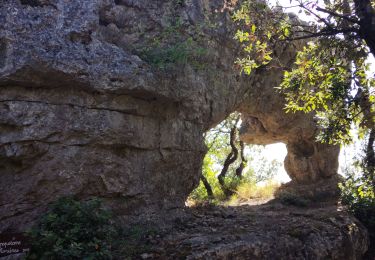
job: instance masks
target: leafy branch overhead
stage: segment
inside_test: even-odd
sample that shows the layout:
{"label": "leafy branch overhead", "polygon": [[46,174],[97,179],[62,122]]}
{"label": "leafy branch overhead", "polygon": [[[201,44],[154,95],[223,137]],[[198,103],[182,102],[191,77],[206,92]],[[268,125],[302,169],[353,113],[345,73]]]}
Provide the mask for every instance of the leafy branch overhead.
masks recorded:
{"label": "leafy branch overhead", "polygon": [[[375,54],[375,13],[373,3],[368,0],[335,0],[315,1],[291,0],[288,6],[277,6],[272,8],[266,1],[244,1],[242,5],[233,15],[233,20],[239,25],[235,37],[242,45],[243,52],[236,62],[245,74],[250,74],[253,70],[263,66],[280,68],[285,70],[285,77],[279,89],[286,97],[286,112],[302,111],[307,112],[315,111],[320,126],[322,130],[318,136],[319,140],[330,143],[347,143],[351,141],[350,130],[353,124],[358,125],[361,134],[374,127],[374,116],[375,102],[374,89],[375,83],[374,78],[369,72],[369,66],[367,60],[370,54]],[[283,46],[297,42],[306,46],[297,53],[293,69],[285,69],[274,51]],[[286,13],[291,10],[299,10],[297,15],[309,18],[309,22],[301,21],[296,14]]]}

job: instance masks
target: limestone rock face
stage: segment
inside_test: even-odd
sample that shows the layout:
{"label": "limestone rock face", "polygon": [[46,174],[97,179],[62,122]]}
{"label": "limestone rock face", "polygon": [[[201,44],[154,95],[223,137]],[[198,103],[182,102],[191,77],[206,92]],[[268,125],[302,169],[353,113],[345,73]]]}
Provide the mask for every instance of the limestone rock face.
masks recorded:
{"label": "limestone rock face", "polygon": [[[76,1],[54,0],[0,0],[0,206],[0,230],[22,230],[43,211],[48,203],[62,196],[73,195],[81,199],[96,196],[103,198],[119,214],[134,214],[166,208],[182,207],[189,193],[198,183],[205,149],[202,134],[212,125],[220,121],[239,104],[246,90],[247,85],[232,68],[234,60],[232,34],[227,34],[229,17],[225,1],[187,1],[184,5],[173,1],[134,1],[92,0]],[[201,41],[209,59],[194,66],[190,62],[173,60],[174,55],[187,56],[192,51],[188,43],[195,44],[196,40],[191,38],[199,34],[204,36]],[[168,49],[163,62],[168,65],[168,69],[159,67],[146,59],[146,52]],[[210,20],[218,26],[200,29],[200,24]],[[161,47],[152,45],[158,39],[170,45]],[[199,69],[198,65],[207,65],[207,70]]]}
{"label": "limestone rock face", "polygon": [[[294,113],[285,113],[284,109],[285,105],[285,100],[283,95],[277,92],[275,88],[279,86],[282,80],[283,70],[278,66],[272,67],[271,68],[257,71],[252,79],[253,83],[249,94],[239,109],[242,113],[243,125],[240,131],[241,139],[248,143],[265,145],[280,142],[286,143],[287,149],[287,155],[284,162],[284,167],[294,183],[304,184],[318,181],[324,179],[328,179],[337,176],[339,147],[326,144],[316,143],[315,139],[318,129],[313,115],[300,112]],[[292,44],[283,49],[283,52],[278,54],[281,59],[281,63],[285,66],[290,66],[296,51],[301,47]],[[266,78],[263,74],[267,74]]]}
{"label": "limestone rock face", "polygon": [[[198,183],[205,149],[202,134],[237,108],[244,113],[243,139],[250,143],[286,142],[289,148],[285,166],[292,179],[299,182],[314,181],[336,174],[338,148],[315,144],[313,138],[316,128],[313,119],[304,115],[283,115],[283,98],[272,89],[281,81],[281,71],[258,70],[252,77],[241,77],[233,65],[239,49],[233,39],[233,27],[229,12],[236,1],[216,0],[212,1],[204,0],[168,1],[164,0],[86,0],[76,1],[54,0],[0,0],[0,230],[22,230],[44,211],[47,204],[62,196],[73,195],[80,199],[99,196],[118,214],[136,214],[183,206],[187,196]],[[280,49],[278,55],[290,63],[294,48]]]}

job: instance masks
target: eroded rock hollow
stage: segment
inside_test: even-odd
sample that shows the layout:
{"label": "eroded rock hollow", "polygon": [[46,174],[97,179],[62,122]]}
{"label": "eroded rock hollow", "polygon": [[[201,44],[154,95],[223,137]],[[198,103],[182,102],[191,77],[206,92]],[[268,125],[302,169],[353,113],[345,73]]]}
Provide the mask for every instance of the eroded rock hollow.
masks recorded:
{"label": "eroded rock hollow", "polygon": [[[137,214],[142,212],[183,206],[187,196],[198,183],[205,149],[202,134],[237,109],[243,113],[245,125],[241,137],[249,143],[267,144],[281,141],[287,143],[288,151],[285,166],[292,179],[297,183],[314,182],[336,175],[338,148],[314,143],[316,128],[313,117],[302,114],[286,115],[282,112],[283,97],[272,89],[281,81],[282,70],[259,70],[250,77],[241,76],[233,65],[240,48],[233,39],[234,28],[229,15],[236,1],[214,0],[161,1],[101,0],[67,1],[61,0],[0,0],[0,224],[0,230],[22,230],[44,211],[47,204],[62,196],[73,195],[81,199],[97,196],[102,198],[119,214]],[[276,54],[290,65],[295,53],[295,46],[279,49]]]}
{"label": "eroded rock hollow", "polygon": [[[292,184],[297,186],[316,183],[320,187],[322,183],[329,184],[325,187],[326,191],[337,192],[337,189],[333,188],[337,180],[339,147],[332,145],[319,143],[315,141],[318,130],[313,114],[305,114],[301,112],[293,113],[285,113],[285,100],[282,94],[277,92],[274,88],[279,86],[282,80],[283,70],[276,67],[267,70],[267,76],[262,75],[266,71],[258,71],[253,76],[254,84],[251,84],[251,90],[239,109],[242,113],[243,123],[241,131],[241,139],[248,143],[264,145],[280,142],[286,143],[287,149],[287,155],[284,161],[284,165],[285,169],[292,180]],[[282,63],[286,66],[290,65],[291,57],[295,56],[293,48],[298,48],[298,46],[288,46],[279,56],[283,57]],[[317,191],[311,190],[313,193]]]}

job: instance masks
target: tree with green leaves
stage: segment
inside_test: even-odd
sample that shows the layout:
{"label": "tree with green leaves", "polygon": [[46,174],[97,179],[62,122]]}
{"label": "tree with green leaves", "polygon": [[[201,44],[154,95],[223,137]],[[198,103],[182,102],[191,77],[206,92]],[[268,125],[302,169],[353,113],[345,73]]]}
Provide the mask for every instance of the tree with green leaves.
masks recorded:
{"label": "tree with green leaves", "polygon": [[[352,141],[353,126],[357,127],[359,137],[366,137],[365,153],[358,162],[360,176],[352,173],[341,187],[343,202],[347,204],[352,212],[371,230],[375,227],[375,155],[374,151],[375,135],[375,75],[371,75],[368,60],[371,55],[375,55],[375,0],[290,0],[289,4],[272,7],[265,1],[259,0],[245,0],[233,16],[234,21],[239,25],[235,37],[243,47],[243,51],[237,62],[244,74],[251,74],[253,70],[261,67],[270,68],[278,67],[284,70],[284,79],[278,89],[286,98],[286,112],[302,111],[315,113],[321,130],[317,137],[318,141],[335,144],[346,144]],[[294,64],[291,68],[284,68],[274,51],[288,44],[297,43],[305,46],[297,52]],[[297,14],[286,13],[290,10],[297,10]],[[300,17],[305,17],[309,21],[302,21]]]}
{"label": "tree with green leaves", "polygon": [[[262,148],[255,146],[246,146],[239,138],[238,131],[240,127],[240,113],[233,113],[225,120],[215,127],[208,131],[205,135],[205,139],[208,150],[203,162],[201,181],[200,185],[195,189],[191,195],[192,199],[198,201],[207,199],[212,200],[223,200],[227,199],[236,192],[237,187],[242,183],[251,183],[255,185],[256,183],[269,180],[274,176],[281,164],[275,160],[269,160],[262,155]],[[249,165],[252,167],[247,167]]]}
{"label": "tree with green leaves", "polygon": [[[288,6],[279,5],[273,9],[266,1],[247,0],[243,3],[233,16],[234,21],[238,23],[239,27],[235,37],[243,45],[243,52],[236,62],[245,74],[250,74],[255,69],[263,66],[281,66],[273,52],[278,46],[296,41],[305,41],[305,47],[297,53],[294,66],[290,69],[285,68],[285,77],[279,89],[286,95],[286,111],[293,111],[316,112],[322,130],[318,138],[322,141],[330,143],[347,143],[352,141],[350,131],[353,123],[361,129],[361,133],[374,128],[374,108],[375,98],[374,91],[375,81],[373,77],[369,75],[369,66],[366,61],[370,54],[375,54],[375,15],[374,2],[358,0],[333,0],[317,1],[291,0]],[[296,15],[285,13],[292,7],[299,8],[299,12],[310,19],[309,23],[302,21]]]}
{"label": "tree with green leaves", "polygon": [[[359,135],[363,137],[375,128],[375,81],[374,76],[370,74],[370,69],[367,61],[371,54],[375,54],[375,16],[374,1],[366,0],[327,0],[323,1],[313,0],[291,0],[288,6],[278,5],[272,9],[266,1],[246,0],[232,17],[239,27],[234,37],[244,46],[242,56],[238,58],[237,63],[245,74],[250,74],[255,69],[261,67],[278,67],[284,70],[284,79],[279,89],[286,98],[286,112],[293,112],[299,111],[310,112],[314,111],[321,130],[317,137],[318,141],[335,144],[352,142],[352,126],[357,126]],[[294,65],[290,68],[283,68],[277,57],[273,52],[283,44],[290,44],[296,41],[303,41],[304,47],[297,52]],[[285,13],[291,8],[298,8],[300,14],[309,18],[308,22],[302,21],[294,14]],[[365,156],[367,160],[374,161],[375,157]],[[374,176],[374,170],[372,166],[369,176]]]}

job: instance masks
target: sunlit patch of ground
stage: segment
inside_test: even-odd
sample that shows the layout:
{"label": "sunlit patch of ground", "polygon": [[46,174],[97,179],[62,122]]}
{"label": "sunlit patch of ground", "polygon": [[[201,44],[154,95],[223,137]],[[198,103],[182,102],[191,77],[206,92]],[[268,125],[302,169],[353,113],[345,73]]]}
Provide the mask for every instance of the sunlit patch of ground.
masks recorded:
{"label": "sunlit patch of ground", "polygon": [[221,200],[201,201],[197,201],[190,198],[186,201],[186,206],[191,207],[201,206],[205,206],[211,204],[225,206],[231,206],[254,205],[259,205],[264,204],[275,198],[273,197],[276,190],[280,187],[280,183],[273,180],[267,181],[255,184],[246,182],[239,185],[236,189],[231,197],[226,200]]}

